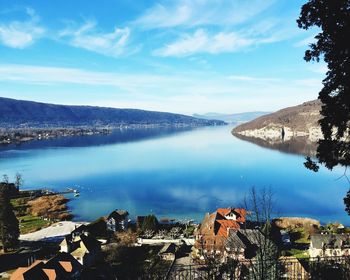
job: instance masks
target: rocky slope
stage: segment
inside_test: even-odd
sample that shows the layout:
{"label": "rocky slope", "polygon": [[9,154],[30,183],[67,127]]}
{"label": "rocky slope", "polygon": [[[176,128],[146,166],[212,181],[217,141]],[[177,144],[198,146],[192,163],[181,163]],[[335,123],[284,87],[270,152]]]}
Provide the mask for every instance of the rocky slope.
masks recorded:
{"label": "rocky slope", "polygon": [[300,105],[286,108],[278,111],[258,118],[252,121],[240,125],[233,129],[232,133],[235,135],[239,135],[252,138],[257,138],[265,140],[277,140],[282,138],[282,131],[284,131],[284,140],[288,140],[294,137],[298,137],[300,136],[308,138],[308,141],[315,142],[322,137],[322,133],[318,121],[320,117],[321,102],[317,99],[312,101],[306,102]]}

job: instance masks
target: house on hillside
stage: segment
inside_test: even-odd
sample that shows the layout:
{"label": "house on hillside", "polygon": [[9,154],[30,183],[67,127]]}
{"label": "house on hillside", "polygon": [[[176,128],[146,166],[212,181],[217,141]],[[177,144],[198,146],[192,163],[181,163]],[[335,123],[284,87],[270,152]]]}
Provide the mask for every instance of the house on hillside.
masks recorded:
{"label": "house on hillside", "polygon": [[250,259],[254,258],[257,254],[258,249],[262,246],[267,247],[265,248],[271,247],[271,250],[275,249],[274,244],[268,239],[266,239],[259,229],[241,229],[237,230],[230,230],[226,241],[224,254],[225,258],[244,259]]}
{"label": "house on hillside", "polygon": [[60,247],[60,251],[63,252],[69,253],[80,263],[85,266],[92,266],[101,255],[101,243],[93,237],[89,235],[83,234],[72,239],[65,239],[61,242]]}
{"label": "house on hillside", "polygon": [[119,210],[117,209],[112,212],[109,215],[106,220],[107,230],[114,232],[121,230],[123,231],[127,230],[128,226],[129,220],[128,218],[129,214],[126,210]]}
{"label": "house on hillside", "polygon": [[311,258],[316,257],[320,257],[343,256],[350,256],[350,236],[347,234],[314,234],[310,236],[310,241],[309,254]]}
{"label": "house on hillside", "polygon": [[40,279],[47,280],[70,279],[80,279],[81,272],[83,267],[80,263],[69,254],[67,253],[59,253],[48,261],[42,260],[38,260],[34,262],[28,267],[19,267],[16,271],[12,273],[10,280],[25,280]]}
{"label": "house on hillside", "polygon": [[231,230],[238,231],[244,224],[246,220],[246,216],[247,212],[245,209],[235,208],[218,208],[215,212],[210,214],[208,212],[205,216],[202,222],[196,231],[195,236],[195,243],[193,253],[193,257],[199,257],[200,259],[204,259],[203,254],[214,254],[219,256],[224,257],[226,250],[226,244]]}

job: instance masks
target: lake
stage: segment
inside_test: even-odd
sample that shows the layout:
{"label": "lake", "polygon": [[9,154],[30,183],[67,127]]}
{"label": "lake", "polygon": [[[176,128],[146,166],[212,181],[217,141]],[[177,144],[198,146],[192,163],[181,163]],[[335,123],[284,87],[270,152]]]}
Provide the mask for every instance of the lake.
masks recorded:
{"label": "lake", "polygon": [[116,208],[128,210],[132,217],[152,213],[160,217],[201,220],[205,213],[214,211],[217,207],[240,206],[244,197],[252,186],[258,188],[271,187],[275,195],[276,207],[280,216],[304,216],[319,219],[323,222],[336,221],[348,224],[349,218],[344,210],[343,198],[349,187],[345,179],[336,180],[345,172],[340,167],[331,172],[322,167],[317,174],[303,168],[304,156],[265,148],[232,136],[230,126],[190,129],[158,129],[118,130],[109,135],[101,135],[74,137],[35,141],[14,145],[0,147],[0,174],[8,174],[11,179],[16,172],[21,172],[25,181],[24,189],[47,187],[56,190],[64,190],[68,187],[77,187],[80,192],[80,197],[72,197],[69,206],[77,220],[91,221],[110,212]]}

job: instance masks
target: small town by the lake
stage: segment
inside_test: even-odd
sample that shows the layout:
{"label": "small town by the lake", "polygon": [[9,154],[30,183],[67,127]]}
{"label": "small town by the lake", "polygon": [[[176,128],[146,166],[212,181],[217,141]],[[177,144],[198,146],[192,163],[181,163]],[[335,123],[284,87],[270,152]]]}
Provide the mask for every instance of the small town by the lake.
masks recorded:
{"label": "small town by the lake", "polygon": [[142,0],[72,1],[0,0],[0,279],[15,280],[222,280],[350,280],[350,90],[350,0],[251,0]]}

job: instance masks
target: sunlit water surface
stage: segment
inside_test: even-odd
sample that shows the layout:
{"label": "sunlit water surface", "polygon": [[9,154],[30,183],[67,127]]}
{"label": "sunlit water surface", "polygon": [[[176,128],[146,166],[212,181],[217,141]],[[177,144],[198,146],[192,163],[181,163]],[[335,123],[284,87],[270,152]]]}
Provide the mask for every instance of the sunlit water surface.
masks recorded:
{"label": "sunlit water surface", "polygon": [[303,165],[304,157],[263,148],[251,143],[240,140],[231,135],[231,126],[202,128],[193,130],[157,129],[117,131],[110,135],[74,137],[30,142],[17,146],[13,145],[0,148],[0,173],[13,177],[17,171],[23,174],[26,189],[42,187],[48,187],[55,190],[64,190],[70,186],[79,188],[80,196],[71,198],[69,206],[77,220],[92,220],[100,216],[106,215],[115,208],[128,210],[132,217],[152,213],[160,217],[201,220],[204,214],[220,207],[241,205],[243,198],[252,186],[258,188],[271,187],[275,195],[276,209],[279,215],[288,216],[306,216],[319,219],[323,222],[336,220],[348,224],[349,219],[344,210],[343,198],[348,188],[347,181],[337,178],[343,174],[343,169],[336,169],[331,172],[323,168],[317,173],[306,170]]}

